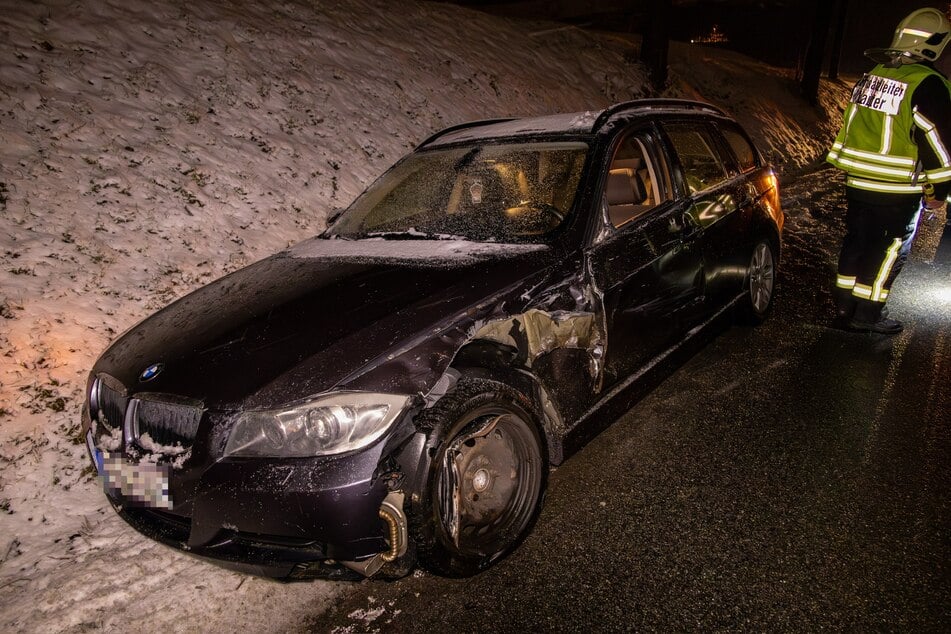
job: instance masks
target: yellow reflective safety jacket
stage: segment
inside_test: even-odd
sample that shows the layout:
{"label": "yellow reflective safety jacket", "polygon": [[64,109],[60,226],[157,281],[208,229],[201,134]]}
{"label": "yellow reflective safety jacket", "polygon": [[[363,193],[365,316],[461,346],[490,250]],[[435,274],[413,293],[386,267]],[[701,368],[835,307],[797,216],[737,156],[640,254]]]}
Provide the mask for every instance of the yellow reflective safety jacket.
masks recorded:
{"label": "yellow reflective safety jacket", "polygon": [[[938,183],[951,180],[951,153],[940,136],[936,125],[911,105],[914,91],[924,80],[933,75],[939,77],[951,95],[951,83],[933,68],[918,64],[909,64],[894,68],[878,65],[863,77],[855,86],[844,116],[844,121],[826,161],[848,173],[847,184],[852,187],[884,194],[921,194],[924,182]],[[938,160],[939,165],[923,168],[919,162],[919,148],[915,140],[915,127],[920,129]]]}

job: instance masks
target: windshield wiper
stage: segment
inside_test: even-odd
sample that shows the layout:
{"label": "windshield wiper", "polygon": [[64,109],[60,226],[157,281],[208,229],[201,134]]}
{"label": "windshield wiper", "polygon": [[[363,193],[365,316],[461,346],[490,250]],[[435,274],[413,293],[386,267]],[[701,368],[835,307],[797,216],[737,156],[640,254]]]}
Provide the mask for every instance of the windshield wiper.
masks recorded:
{"label": "windshield wiper", "polygon": [[402,231],[382,231],[365,233],[360,237],[369,238],[381,238],[389,240],[440,240],[453,239],[453,236],[423,232],[415,229],[410,229]]}

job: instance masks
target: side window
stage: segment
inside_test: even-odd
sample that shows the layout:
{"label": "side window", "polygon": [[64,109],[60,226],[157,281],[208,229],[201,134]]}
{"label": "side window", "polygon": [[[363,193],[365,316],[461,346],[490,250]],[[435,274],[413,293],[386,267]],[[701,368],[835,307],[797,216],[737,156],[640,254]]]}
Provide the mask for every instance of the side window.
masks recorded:
{"label": "side window", "polygon": [[706,127],[701,124],[685,123],[665,123],[664,127],[679,158],[687,188],[691,194],[711,188],[727,179],[728,172],[715,149],[715,144]]}
{"label": "side window", "polygon": [[623,138],[612,158],[607,176],[604,196],[607,207],[607,217],[613,227],[619,228],[669,198],[670,180],[666,164],[656,156],[656,145],[650,132],[645,130],[632,133]]}
{"label": "side window", "polygon": [[737,160],[738,166],[741,172],[745,172],[754,169],[759,166],[757,156],[753,148],[748,139],[739,129],[732,125],[721,125],[720,128],[724,137],[732,149]]}

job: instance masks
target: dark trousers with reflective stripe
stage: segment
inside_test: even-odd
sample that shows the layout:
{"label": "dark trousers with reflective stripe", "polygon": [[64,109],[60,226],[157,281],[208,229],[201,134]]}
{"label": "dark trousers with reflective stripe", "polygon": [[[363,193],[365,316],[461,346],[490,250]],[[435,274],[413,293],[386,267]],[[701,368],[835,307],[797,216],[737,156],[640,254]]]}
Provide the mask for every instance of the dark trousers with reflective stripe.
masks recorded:
{"label": "dark trousers with reflective stripe", "polygon": [[839,315],[865,322],[874,322],[878,320],[892,285],[902,268],[907,257],[917,220],[920,202],[905,196],[894,196],[895,204],[874,204],[848,195],[846,226],[847,231],[840,253],[836,286],[836,298]]}

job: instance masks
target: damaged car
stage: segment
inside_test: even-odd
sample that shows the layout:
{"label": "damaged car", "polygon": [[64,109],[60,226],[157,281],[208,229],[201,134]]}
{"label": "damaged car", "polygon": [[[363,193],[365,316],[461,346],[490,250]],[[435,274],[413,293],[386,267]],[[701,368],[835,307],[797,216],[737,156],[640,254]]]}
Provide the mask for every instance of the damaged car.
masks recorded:
{"label": "damaged car", "polygon": [[125,332],[100,357],[89,375],[83,434],[109,501],[123,519],[150,538],[241,571],[279,578],[401,576],[417,565],[447,577],[474,575],[513,551],[529,533],[543,503],[549,467],[558,465],[678,365],[722,323],[762,321],[773,304],[783,221],[776,176],[739,125],[722,111],[703,103],[654,99],[622,103],[601,111],[466,123],[438,132],[383,174],[319,235],[192,292]]}

